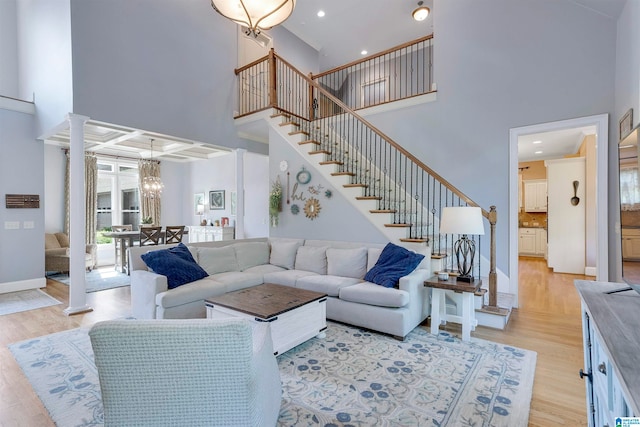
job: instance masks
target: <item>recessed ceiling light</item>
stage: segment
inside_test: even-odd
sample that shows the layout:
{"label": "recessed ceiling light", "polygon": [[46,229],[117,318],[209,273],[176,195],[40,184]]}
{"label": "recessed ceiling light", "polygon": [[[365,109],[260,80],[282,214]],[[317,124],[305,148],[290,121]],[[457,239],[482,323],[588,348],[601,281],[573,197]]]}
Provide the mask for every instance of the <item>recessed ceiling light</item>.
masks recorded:
{"label": "recessed ceiling light", "polygon": [[543,142],[541,140],[537,140],[532,142],[534,144],[539,144]]}
{"label": "recessed ceiling light", "polygon": [[325,12],[323,10],[319,10],[317,13],[318,18],[319,17],[323,17],[325,16]]}
{"label": "recessed ceiling light", "polygon": [[361,55],[365,55],[369,52],[366,50],[362,50],[361,53]]}
{"label": "recessed ceiling light", "polygon": [[542,151],[535,151],[535,154],[541,154],[544,152]]}

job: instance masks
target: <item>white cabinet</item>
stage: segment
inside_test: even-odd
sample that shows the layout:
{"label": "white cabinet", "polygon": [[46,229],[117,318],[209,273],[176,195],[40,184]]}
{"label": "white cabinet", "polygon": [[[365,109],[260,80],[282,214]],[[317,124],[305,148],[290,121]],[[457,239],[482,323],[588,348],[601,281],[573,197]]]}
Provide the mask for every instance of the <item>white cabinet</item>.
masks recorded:
{"label": "white cabinet", "polygon": [[526,212],[547,212],[547,180],[528,180],[524,182],[524,203]]}
{"label": "white cabinet", "polygon": [[520,255],[541,256],[546,257],[547,245],[547,233],[545,229],[539,228],[519,228],[519,243],[518,252]]}
{"label": "white cabinet", "polygon": [[640,229],[632,228],[626,228],[622,227],[622,256],[624,260],[640,260]]}
{"label": "white cabinet", "polygon": [[634,292],[607,294],[607,291],[623,288],[624,284],[576,280],[575,284],[582,301],[584,368],[580,370],[580,376],[586,383],[586,395],[588,422],[589,427],[616,426],[615,419],[619,417],[633,417],[638,415],[638,400],[640,396],[640,384],[637,380],[640,374],[640,369],[637,363],[631,362],[640,351],[640,320],[637,315],[640,310],[640,300]]}
{"label": "white cabinet", "polygon": [[208,226],[189,226],[189,243],[200,242],[215,241],[230,240],[234,240],[234,227]]}

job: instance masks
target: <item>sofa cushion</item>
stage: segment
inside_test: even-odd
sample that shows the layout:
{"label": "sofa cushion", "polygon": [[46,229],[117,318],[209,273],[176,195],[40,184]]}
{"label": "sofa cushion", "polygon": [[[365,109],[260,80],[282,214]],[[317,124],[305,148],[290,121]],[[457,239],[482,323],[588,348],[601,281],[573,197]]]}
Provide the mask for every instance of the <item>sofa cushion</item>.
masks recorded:
{"label": "sofa cushion", "polygon": [[271,283],[295,287],[298,279],[302,277],[311,276],[315,276],[318,274],[313,272],[298,270],[282,270],[284,271],[274,272],[264,274],[263,279],[264,283]]}
{"label": "sofa cushion", "polygon": [[371,270],[374,266],[379,258],[382,252],[383,248],[368,248],[367,263],[367,271]]}
{"label": "sofa cushion", "polygon": [[319,274],[327,274],[327,263],[326,252],[328,248],[325,246],[321,247],[301,246],[297,250],[295,265],[295,269],[312,272]]}
{"label": "sofa cushion", "polygon": [[208,247],[198,247],[198,264],[210,275],[231,271],[239,271],[239,266],[236,257],[236,253],[233,247],[229,246],[225,246],[223,247],[210,248]]}
{"label": "sofa cushion", "polygon": [[388,288],[394,287],[397,285],[400,278],[412,272],[424,258],[424,256],[408,250],[392,243],[388,243],[383,250],[375,266],[366,273],[365,280],[369,281]]}
{"label": "sofa cushion", "polygon": [[207,272],[196,263],[187,247],[182,243],[177,246],[166,249],[151,251],[141,255],[142,259],[153,272],[163,275],[167,277],[168,288],[171,289],[203,278],[208,276]]}
{"label": "sofa cushion", "polygon": [[265,264],[263,265],[259,265],[252,267],[249,268],[243,271],[244,272],[249,273],[253,273],[263,275],[267,273],[282,271],[285,271],[285,269],[281,267],[274,265],[269,264]]}
{"label": "sofa cushion", "polygon": [[210,275],[206,278],[192,282],[168,291],[158,293],[155,298],[156,305],[166,308],[173,307],[194,302],[194,301],[203,300],[207,298],[224,294],[226,290],[225,284],[215,280]]}
{"label": "sofa cushion", "polygon": [[69,237],[66,233],[60,232],[56,233],[55,232],[55,236],[58,241],[60,245],[60,247],[70,247],[70,244]]}
{"label": "sofa cushion", "polygon": [[364,304],[384,307],[397,308],[406,306],[410,301],[410,296],[408,292],[402,290],[380,286],[369,282],[363,282],[355,285],[342,288],[339,293],[339,297],[341,300]]}
{"label": "sofa cushion", "polygon": [[263,279],[262,275],[244,272],[239,272],[234,271],[221,273],[210,276],[215,280],[224,284],[226,292],[229,292],[254,286],[259,285],[263,283]]}
{"label": "sofa cushion", "polygon": [[311,276],[306,276],[297,279],[295,287],[299,288],[324,293],[330,296],[337,297],[341,289],[347,286],[354,285],[361,282],[361,279],[329,275],[315,275]]}
{"label": "sofa cushion", "polygon": [[293,240],[273,240],[270,242],[271,250],[269,263],[281,267],[288,269],[294,269],[297,250],[302,245],[303,241]]}
{"label": "sofa cushion", "polygon": [[329,248],[326,252],[327,262],[327,274],[336,276],[351,277],[349,278],[363,279],[367,271],[367,249],[363,247],[364,248],[344,249]]}
{"label": "sofa cushion", "polygon": [[55,235],[56,234],[49,233],[45,233],[45,250],[59,249],[62,247],[61,246],[58,240]]}
{"label": "sofa cushion", "polygon": [[235,251],[237,263],[240,271],[243,271],[249,268],[260,265],[268,264],[270,255],[269,246],[267,242],[246,242],[244,243],[239,243],[231,245]]}

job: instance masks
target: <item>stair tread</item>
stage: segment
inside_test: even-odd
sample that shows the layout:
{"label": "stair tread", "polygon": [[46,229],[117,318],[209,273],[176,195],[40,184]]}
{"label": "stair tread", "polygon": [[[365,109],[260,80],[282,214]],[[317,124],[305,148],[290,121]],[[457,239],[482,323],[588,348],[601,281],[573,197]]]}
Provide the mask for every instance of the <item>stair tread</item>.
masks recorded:
{"label": "stair tread", "polygon": [[355,173],[351,172],[334,172],[330,174],[333,176],[355,176]]}
{"label": "stair tread", "polygon": [[385,227],[394,228],[403,228],[410,227],[413,225],[411,224],[404,223],[400,224],[384,224]]}
{"label": "stair tread", "polygon": [[280,113],[273,114],[269,117],[271,118],[284,117],[288,118],[291,117],[289,114],[282,112],[278,112]]}
{"label": "stair tread", "polygon": [[298,141],[298,145],[313,144],[318,145],[322,144],[318,141],[314,140],[307,140],[299,142]]}
{"label": "stair tread", "polygon": [[401,242],[410,243],[424,243],[429,242],[429,239],[425,238],[403,238],[399,239]]}
{"label": "stair tread", "polygon": [[379,196],[358,196],[357,195],[356,200],[380,200],[383,198]]}
{"label": "stair tread", "polygon": [[479,312],[486,313],[501,316],[509,316],[511,310],[506,308],[485,306],[483,304],[483,307],[474,311]]}
{"label": "stair tread", "polygon": [[331,154],[331,152],[327,150],[312,150],[307,153],[311,155],[318,154]]}
{"label": "stair tread", "polygon": [[375,209],[368,211],[371,213],[396,213],[397,211],[398,210],[384,209]]}
{"label": "stair tread", "polygon": [[293,121],[289,121],[281,123],[280,122],[279,126],[286,126],[288,125],[299,126],[299,124]]}
{"label": "stair tread", "polygon": [[343,184],[343,187],[346,188],[351,188],[360,187],[365,188],[369,186],[366,184],[357,183],[355,184]]}
{"label": "stair tread", "polygon": [[289,132],[288,134],[292,136],[295,135],[299,134],[303,134],[308,136],[309,134],[309,132],[301,130],[297,130],[295,131]]}
{"label": "stair tread", "polygon": [[332,164],[337,165],[343,165],[343,163],[339,161],[335,160],[330,160],[328,161],[322,161],[318,163],[321,165],[328,165]]}

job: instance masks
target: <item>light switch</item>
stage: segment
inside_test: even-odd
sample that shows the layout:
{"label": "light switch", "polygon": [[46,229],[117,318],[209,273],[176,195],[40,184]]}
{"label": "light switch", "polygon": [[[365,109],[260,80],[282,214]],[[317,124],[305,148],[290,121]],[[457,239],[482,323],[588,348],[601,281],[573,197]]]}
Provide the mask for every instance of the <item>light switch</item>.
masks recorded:
{"label": "light switch", "polygon": [[34,227],[34,222],[32,221],[24,221],[23,224],[23,228],[26,229],[33,229]]}
{"label": "light switch", "polygon": [[12,229],[20,229],[20,222],[18,221],[5,221],[4,225],[5,229],[9,230]]}

